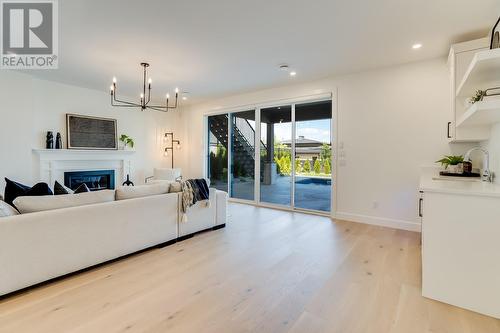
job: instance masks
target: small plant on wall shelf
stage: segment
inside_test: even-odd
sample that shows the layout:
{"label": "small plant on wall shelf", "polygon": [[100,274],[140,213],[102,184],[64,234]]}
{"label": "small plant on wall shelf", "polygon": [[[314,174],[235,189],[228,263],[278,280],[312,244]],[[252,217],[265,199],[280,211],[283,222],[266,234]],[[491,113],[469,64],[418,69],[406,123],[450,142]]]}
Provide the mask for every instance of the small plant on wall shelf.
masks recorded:
{"label": "small plant on wall shelf", "polygon": [[441,164],[446,170],[451,164],[451,166],[455,166],[463,162],[464,161],[464,157],[463,156],[459,156],[447,155],[449,156],[445,156],[441,159],[435,162],[437,163],[441,163]]}
{"label": "small plant on wall shelf", "polygon": [[476,103],[477,102],[482,101],[485,96],[486,96],[486,91],[481,90],[477,90],[474,96],[470,98],[469,99],[469,103],[472,104]]}
{"label": "small plant on wall shelf", "polygon": [[122,134],[119,139],[123,144],[124,149],[128,148],[126,147],[134,148],[134,140],[132,138],[125,134]]}

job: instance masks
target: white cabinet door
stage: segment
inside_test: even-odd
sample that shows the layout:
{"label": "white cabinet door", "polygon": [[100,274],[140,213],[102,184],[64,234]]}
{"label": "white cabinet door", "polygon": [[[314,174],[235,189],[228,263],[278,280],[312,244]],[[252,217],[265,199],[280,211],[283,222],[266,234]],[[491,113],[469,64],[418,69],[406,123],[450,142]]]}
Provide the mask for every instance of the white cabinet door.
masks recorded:
{"label": "white cabinet door", "polygon": [[496,197],[476,196],[426,192],[422,226],[422,292],[423,296],[498,318],[500,317],[500,198]]}

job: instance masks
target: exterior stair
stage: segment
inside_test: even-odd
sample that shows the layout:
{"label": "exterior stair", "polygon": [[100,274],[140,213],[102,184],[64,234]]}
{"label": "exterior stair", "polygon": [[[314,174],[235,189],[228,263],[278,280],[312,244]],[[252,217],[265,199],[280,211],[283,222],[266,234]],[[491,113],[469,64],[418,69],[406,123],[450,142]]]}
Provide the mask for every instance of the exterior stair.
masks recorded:
{"label": "exterior stair", "polygon": [[[233,135],[233,147],[232,154],[234,163],[232,165],[232,169],[233,175],[236,170],[239,175],[254,178],[255,150],[252,143],[255,142],[255,131],[248,121],[248,120],[241,118],[233,117],[232,121]],[[228,143],[228,134],[227,132],[229,120],[227,114],[221,114],[223,115],[211,116],[210,131],[225,148],[229,150]],[[261,141],[261,149],[266,149],[266,146]]]}

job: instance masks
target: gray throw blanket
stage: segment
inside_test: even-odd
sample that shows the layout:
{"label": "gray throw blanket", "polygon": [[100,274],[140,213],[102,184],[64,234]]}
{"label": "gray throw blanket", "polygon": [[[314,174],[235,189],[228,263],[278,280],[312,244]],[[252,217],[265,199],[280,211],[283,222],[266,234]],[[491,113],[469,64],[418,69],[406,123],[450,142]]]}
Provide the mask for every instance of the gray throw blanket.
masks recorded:
{"label": "gray throw blanket", "polygon": [[187,222],[187,215],[186,215],[188,208],[194,205],[199,201],[205,201],[206,208],[210,206],[209,196],[209,189],[205,179],[190,179],[185,181],[181,182],[182,194],[182,201],[181,205],[182,215],[181,222]]}

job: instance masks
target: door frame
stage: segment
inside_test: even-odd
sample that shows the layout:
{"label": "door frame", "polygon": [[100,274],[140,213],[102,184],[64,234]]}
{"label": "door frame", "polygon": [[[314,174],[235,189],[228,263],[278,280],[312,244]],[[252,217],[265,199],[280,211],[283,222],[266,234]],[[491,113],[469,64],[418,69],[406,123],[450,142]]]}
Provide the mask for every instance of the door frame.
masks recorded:
{"label": "door frame", "polygon": [[[289,211],[293,211],[309,213],[317,215],[328,216],[333,218],[337,209],[337,199],[338,167],[337,162],[338,142],[337,138],[338,126],[338,101],[336,88],[331,92],[327,93],[310,95],[284,99],[278,99],[243,105],[214,109],[203,114],[204,127],[203,141],[204,147],[203,151],[204,161],[203,160],[204,169],[203,174],[205,178],[209,178],[208,172],[209,142],[209,138],[208,117],[213,115],[228,114],[228,191],[230,201],[235,202]],[[292,160],[291,191],[291,205],[287,206],[269,203],[260,201],[260,130],[261,126],[260,117],[262,108],[266,108],[287,105],[291,105],[292,109],[292,155],[294,157],[296,136],[295,111],[295,105],[304,103],[313,102],[325,101],[330,99],[332,104],[330,129],[332,156],[330,162],[332,166],[331,203],[330,212],[324,212],[294,207],[295,183],[295,166],[294,159]],[[231,197],[231,187],[230,183],[231,177],[230,167],[231,159],[231,147],[230,142],[232,130],[230,121],[232,113],[254,110],[256,127],[255,132],[254,181],[254,200],[239,199]]]}

